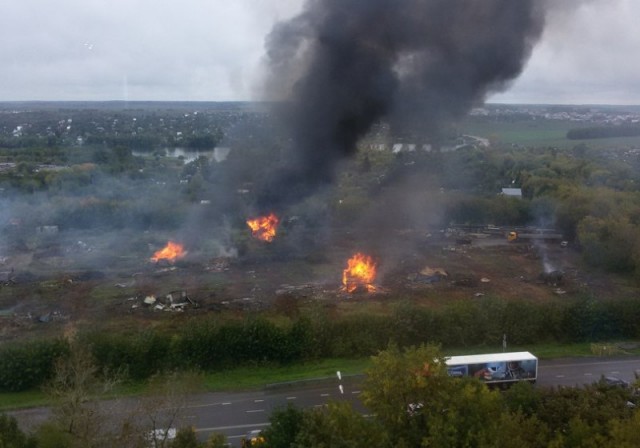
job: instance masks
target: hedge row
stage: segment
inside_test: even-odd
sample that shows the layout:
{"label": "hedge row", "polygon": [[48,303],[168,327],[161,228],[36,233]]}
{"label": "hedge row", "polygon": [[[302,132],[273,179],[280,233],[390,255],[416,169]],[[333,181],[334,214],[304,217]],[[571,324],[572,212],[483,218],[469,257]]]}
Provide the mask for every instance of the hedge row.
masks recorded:
{"label": "hedge row", "polygon": [[53,375],[56,359],[69,353],[69,343],[63,339],[30,342],[0,349],[0,391],[21,391],[39,386]]}
{"label": "hedge row", "polygon": [[[286,325],[278,325],[263,318],[252,318],[243,322],[221,323],[214,319],[198,319],[173,334],[154,329],[131,334],[96,332],[81,335],[81,342],[90,346],[99,367],[114,370],[126,370],[133,379],[144,379],[157,372],[170,369],[192,369],[210,371],[241,365],[262,364],[280,364],[332,357],[357,357],[375,354],[393,341],[402,346],[424,343],[441,343],[444,349],[500,344],[505,333],[510,344],[521,345],[550,342],[575,342],[640,338],[640,300],[600,301],[588,299],[542,304],[483,299],[472,302],[457,302],[437,310],[424,309],[405,303],[396,305],[390,316],[363,314],[336,318],[327,312],[317,310]],[[0,390],[16,391],[38,386],[52,374],[55,358],[68,353],[68,342],[57,340],[3,348],[0,352]]]}

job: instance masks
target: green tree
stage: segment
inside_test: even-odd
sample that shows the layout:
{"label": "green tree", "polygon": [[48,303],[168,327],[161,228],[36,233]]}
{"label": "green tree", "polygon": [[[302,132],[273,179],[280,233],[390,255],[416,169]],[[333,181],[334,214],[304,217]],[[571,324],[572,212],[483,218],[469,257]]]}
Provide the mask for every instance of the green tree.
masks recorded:
{"label": "green tree", "polygon": [[104,446],[117,437],[113,430],[115,426],[109,417],[108,409],[98,403],[98,397],[111,390],[118,381],[117,377],[104,375],[100,378],[98,370],[89,351],[76,344],[72,344],[69,357],[58,360],[53,378],[45,385],[45,391],[54,401],[52,424],[51,430],[55,432],[55,428],[63,432],[69,439],[69,447],[87,448]]}
{"label": "green tree", "polygon": [[202,446],[198,441],[195,431],[192,427],[186,427],[178,430],[175,438],[169,445],[170,448],[198,448]]}
{"label": "green tree", "polygon": [[635,448],[640,446],[640,411],[635,411],[630,419],[615,419],[610,422],[610,437],[608,441],[601,446],[608,448]]}
{"label": "green tree", "polygon": [[401,351],[394,345],[372,358],[372,367],[368,372],[363,388],[363,402],[375,415],[388,431],[393,445],[449,447],[478,446],[493,439],[504,406],[499,393],[490,390],[476,379],[455,379],[448,376],[445,363],[438,347],[430,346],[411,347]]}
{"label": "green tree", "polygon": [[38,446],[35,438],[28,436],[19,429],[16,419],[14,417],[3,414],[0,417],[0,448],[35,448]]}
{"label": "green tree", "polygon": [[291,446],[297,448],[305,448],[309,447],[320,448],[369,448],[374,447],[379,448],[390,447],[385,430],[373,420],[369,420],[354,410],[350,404],[345,402],[333,402],[328,404],[326,408],[312,410],[305,412],[303,422],[294,442]]}
{"label": "green tree", "polygon": [[600,266],[610,271],[617,272],[631,272],[635,267],[635,256],[640,246],[640,240],[638,236],[638,227],[632,224],[626,216],[612,216],[608,218],[600,218],[589,216],[581,221],[578,227],[578,237],[583,249],[583,255],[586,261],[595,266]]}
{"label": "green tree", "polygon": [[265,439],[265,448],[289,448],[294,442],[303,425],[304,412],[290,404],[286,408],[276,409],[270,416],[270,425],[260,433]]}
{"label": "green tree", "polygon": [[207,441],[204,445],[204,448],[224,448],[228,446],[227,437],[221,433],[217,433],[213,432]]}

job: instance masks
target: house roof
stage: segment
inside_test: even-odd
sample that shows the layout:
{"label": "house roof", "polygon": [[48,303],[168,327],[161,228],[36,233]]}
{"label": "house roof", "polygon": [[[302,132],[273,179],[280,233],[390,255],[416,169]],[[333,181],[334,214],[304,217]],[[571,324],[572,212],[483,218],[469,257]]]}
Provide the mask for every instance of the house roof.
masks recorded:
{"label": "house roof", "polygon": [[513,196],[522,197],[522,193],[521,188],[502,188],[502,194],[506,195],[507,196]]}

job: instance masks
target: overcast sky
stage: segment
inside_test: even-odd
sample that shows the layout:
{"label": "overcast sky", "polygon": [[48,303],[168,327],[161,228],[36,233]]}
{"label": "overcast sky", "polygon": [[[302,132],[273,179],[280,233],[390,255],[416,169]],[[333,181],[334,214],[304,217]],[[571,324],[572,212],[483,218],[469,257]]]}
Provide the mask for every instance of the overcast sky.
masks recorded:
{"label": "overcast sky", "polygon": [[[303,0],[186,0],[167,2],[147,0],[7,0],[0,7],[0,101],[43,100],[123,100],[218,101],[258,99],[264,38],[276,21],[288,18],[300,10]],[[546,30],[523,73],[506,92],[488,99],[495,102],[530,103],[561,103],[640,104],[640,28],[637,23],[640,13],[640,0],[549,0],[566,6],[548,17]]]}

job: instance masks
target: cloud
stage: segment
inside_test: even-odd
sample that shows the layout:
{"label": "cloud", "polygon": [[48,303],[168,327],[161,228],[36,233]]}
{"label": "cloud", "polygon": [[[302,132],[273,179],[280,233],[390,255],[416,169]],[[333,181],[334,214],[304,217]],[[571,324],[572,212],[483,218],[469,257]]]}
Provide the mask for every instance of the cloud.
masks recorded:
{"label": "cloud", "polygon": [[158,2],[150,0],[102,0],[96,1],[62,0],[55,2],[25,0],[9,3],[0,19],[0,56],[4,67],[0,75],[0,100],[76,100],[121,99],[125,87],[131,100],[216,100],[249,99],[251,82],[262,53],[263,38],[275,20],[286,17],[289,10],[295,13],[297,1],[235,0],[231,2],[214,2],[203,0],[188,0],[180,2]]}
{"label": "cloud", "polygon": [[[304,0],[184,0],[180,2],[159,2],[151,0],[59,0],[55,2],[36,0],[4,1],[0,18],[0,61],[0,100],[104,100],[123,99],[126,91],[130,100],[253,100],[252,92],[261,75],[260,63],[264,53],[264,39],[276,21],[293,17],[301,8]],[[640,32],[636,23],[640,13],[640,2],[633,0],[548,0],[553,7],[543,39],[536,48],[524,72],[508,91],[490,99],[510,102],[621,103],[640,103],[639,62],[636,56],[640,43]]]}
{"label": "cloud", "polygon": [[637,19],[640,15],[640,2],[633,0],[596,1],[563,3],[564,8],[552,10],[548,17],[546,30],[541,41],[535,49],[525,70],[509,91],[491,98],[492,101],[551,103],[595,103],[640,104],[640,84],[638,77],[640,62],[635,56],[640,45],[640,33],[637,27]]}

